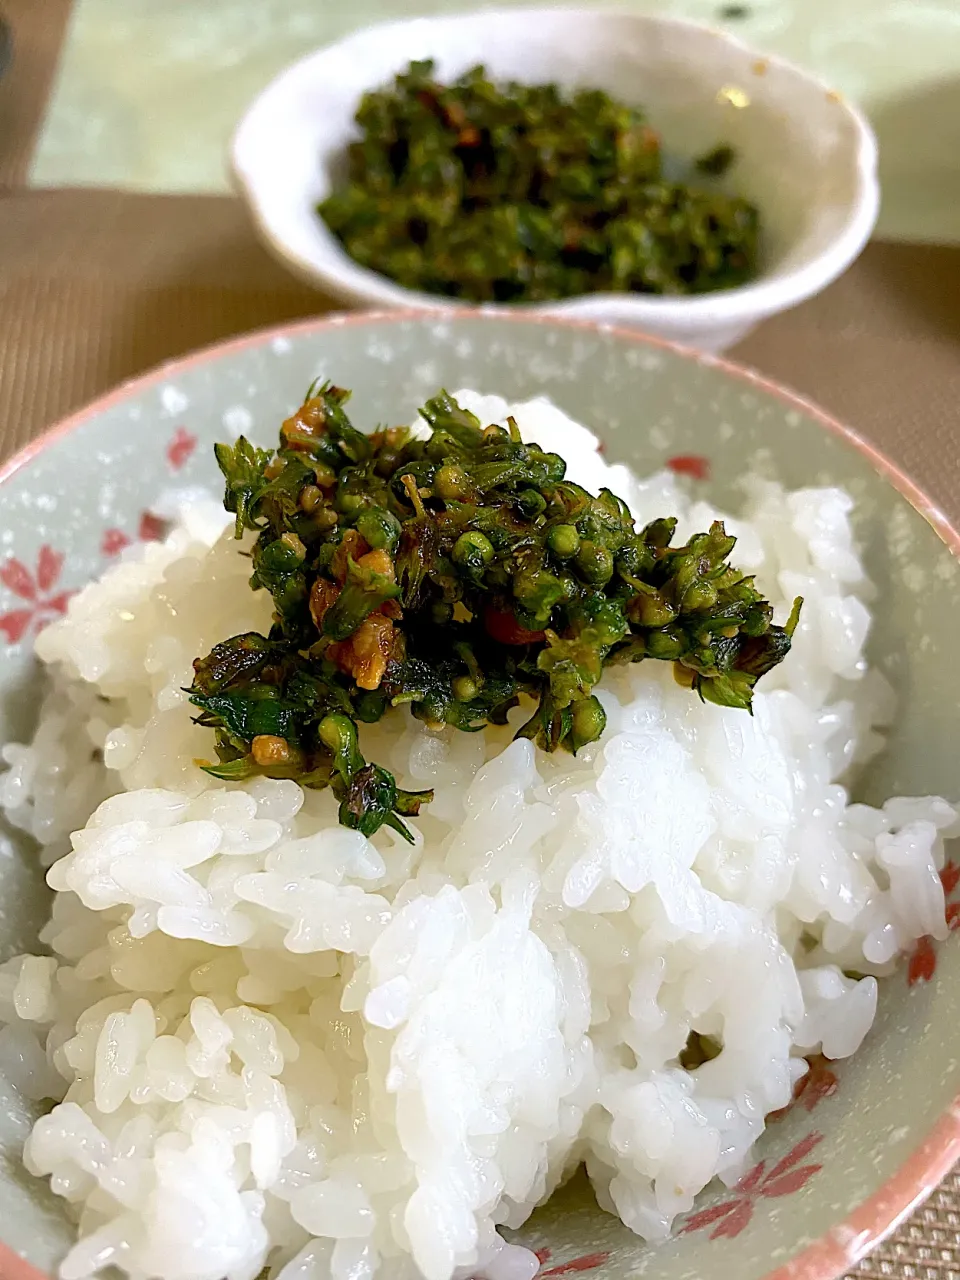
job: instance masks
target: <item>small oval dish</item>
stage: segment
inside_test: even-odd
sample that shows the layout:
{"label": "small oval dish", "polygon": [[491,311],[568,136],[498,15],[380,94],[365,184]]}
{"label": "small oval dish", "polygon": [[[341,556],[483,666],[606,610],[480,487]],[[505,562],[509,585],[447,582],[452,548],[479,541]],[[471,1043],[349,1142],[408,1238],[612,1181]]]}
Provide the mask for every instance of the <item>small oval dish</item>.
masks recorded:
{"label": "small oval dish", "polygon": [[759,278],[742,287],[689,297],[600,292],[512,308],[629,326],[711,352],[726,349],[766,318],[790,308],[821,291],[855,260],[875,225],[879,202],[876,140],[862,114],[814,78],[779,58],[763,56],[726,34],[688,22],[636,14],[569,9],[533,8],[406,20],[368,27],[308,56],[281,73],[251,105],[233,137],[231,161],[240,188],[265,243],[292,271],[340,301],[356,306],[448,308],[454,300],[409,289],[352,261],[315,211],[335,183],[345,146],[356,134],[353,116],[362,93],[387,82],[412,59],[434,58],[438,78],[446,80],[481,62],[492,79],[600,88],[616,98],[645,108],[670,157],[688,161],[725,142],[737,156],[728,180],[729,188],[759,206],[762,226],[762,263]]}

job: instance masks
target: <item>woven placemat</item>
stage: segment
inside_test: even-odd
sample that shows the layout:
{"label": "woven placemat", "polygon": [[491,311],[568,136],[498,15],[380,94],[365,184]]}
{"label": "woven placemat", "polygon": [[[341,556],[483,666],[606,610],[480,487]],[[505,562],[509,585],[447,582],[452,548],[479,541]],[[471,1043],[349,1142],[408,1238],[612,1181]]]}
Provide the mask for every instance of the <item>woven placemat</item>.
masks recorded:
{"label": "woven placemat", "polygon": [[[140,196],[105,190],[12,192],[0,196],[0,452],[7,455],[45,425],[120,380],[173,356],[243,330],[326,311],[330,302],[289,275],[258,245],[240,203],[226,197]],[[874,439],[949,511],[960,517],[960,249],[873,243],[849,273],[817,299],[761,327],[731,355],[796,389]]]}
{"label": "woven placemat", "polygon": [[[327,310],[328,301],[282,271],[256,242],[240,204],[228,198],[137,196],[101,191],[19,192],[0,195],[0,457],[7,456],[52,421],[114,384],[161,361],[234,333]],[[960,510],[960,250],[874,244],[847,275],[820,298],[764,326],[732,354],[812,398],[874,440],[917,479],[955,517]],[[960,1177],[953,1175],[915,1216],[853,1273],[861,1279],[960,1280]],[[44,8],[53,0],[31,0]]]}

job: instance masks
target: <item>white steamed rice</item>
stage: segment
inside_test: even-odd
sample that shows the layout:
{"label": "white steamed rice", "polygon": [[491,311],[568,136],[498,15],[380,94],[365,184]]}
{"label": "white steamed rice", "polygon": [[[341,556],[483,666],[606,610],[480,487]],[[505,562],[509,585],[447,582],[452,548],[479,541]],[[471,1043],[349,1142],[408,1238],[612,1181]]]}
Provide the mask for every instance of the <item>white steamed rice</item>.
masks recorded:
{"label": "white steamed rice", "polygon": [[[60,1269],[63,1280],[79,1280],[113,1263],[138,1279],[252,1280],[265,1264],[279,1280],[370,1280],[376,1273],[444,1280],[457,1273],[530,1280],[537,1257],[500,1239],[498,1225],[515,1227],[582,1161],[603,1205],[646,1239],[661,1240],[711,1178],[736,1182],[770,1111],[786,1105],[812,1051],[838,1059],[854,1053],[871,1027],[877,1002],[877,977],[922,935],[944,936],[943,839],[959,830],[956,810],[939,798],[893,798],[880,810],[849,803],[844,779],[880,747],[891,691],[863,662],[870,593],[850,534],[850,497],[836,488],[793,492],[756,480],[737,520],[736,564],[754,573],[783,618],[795,593],[807,601],[792,657],[761,683],[753,716],[700,703],[657,662],[610,670],[598,691],[609,719],[603,740],[573,757],[541,753],[506,730],[432,732],[401,712],[362,730],[365,754],[394,770],[403,786],[436,788],[411,848],[385,828],[372,841],[338,826],[332,797],[268,779],[225,788],[196,769],[210,735],[193,725],[185,695],[193,657],[227,635],[268,626],[269,598],[246,589],[248,569],[214,504],[195,500],[166,542],[132,549],[36,641],[53,681],[32,744],[5,746],[0,803],[41,844],[55,898],[39,954],[0,965],[0,1068],[29,1097],[58,1103],[33,1126],[23,1160],[67,1202],[80,1238]],[[595,490],[604,483],[628,500],[639,522],[676,512],[682,537],[717,514],[665,472],[642,481],[599,456],[595,438],[542,399],[518,406],[464,392],[460,398],[488,422],[513,413],[525,434],[568,458],[570,475]],[[722,1053],[693,1072],[677,1064],[692,1029],[721,1041]]]}

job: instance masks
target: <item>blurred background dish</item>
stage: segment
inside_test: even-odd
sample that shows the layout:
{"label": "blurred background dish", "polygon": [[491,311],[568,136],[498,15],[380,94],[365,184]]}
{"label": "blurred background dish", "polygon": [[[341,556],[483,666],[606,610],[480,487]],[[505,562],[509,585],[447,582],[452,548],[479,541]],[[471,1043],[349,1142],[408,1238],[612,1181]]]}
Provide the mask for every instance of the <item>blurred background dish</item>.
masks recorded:
{"label": "blurred background dish", "polygon": [[335,186],[347,144],[358,133],[352,119],[363,91],[381,86],[412,59],[435,58],[438,78],[453,78],[480,61],[492,78],[597,88],[644,110],[668,151],[688,162],[724,141],[737,153],[730,186],[760,208],[762,228],[760,277],[739,288],[686,298],[598,293],[530,306],[534,311],[626,325],[714,352],[730,346],[762,320],[798,304],[832,282],[860,252],[875,223],[879,203],[875,139],[861,113],[814,79],[780,59],[765,57],[724,33],[676,20],[589,10],[521,9],[412,20],[369,27],[294,64],[261,93],[239,125],[232,144],[232,167],[267,246],[301,276],[350,305],[444,307],[445,299],[403,287],[354,263],[318,218],[315,207]]}

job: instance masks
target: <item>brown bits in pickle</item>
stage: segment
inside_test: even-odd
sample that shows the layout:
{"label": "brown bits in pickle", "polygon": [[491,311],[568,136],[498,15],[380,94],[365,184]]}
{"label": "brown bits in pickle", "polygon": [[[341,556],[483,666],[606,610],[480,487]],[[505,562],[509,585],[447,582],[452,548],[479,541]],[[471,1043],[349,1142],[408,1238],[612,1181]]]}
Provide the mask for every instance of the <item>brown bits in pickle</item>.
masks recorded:
{"label": "brown bits in pickle", "polygon": [[317,396],[307,400],[288,418],[282,424],[280,429],[281,441],[286,447],[297,449],[310,447],[323,432],[326,418],[326,410],[322,396]]}
{"label": "brown bits in pickle", "polygon": [[333,576],[342,585],[346,580],[350,558],[357,561],[369,550],[368,545],[363,537],[354,529],[347,529],[330,562],[330,570]]}
{"label": "brown bits in pickle", "polygon": [[379,548],[362,554],[357,560],[357,566],[388,577],[392,581],[396,581],[395,567],[392,559],[386,549]]}
{"label": "brown bits in pickle", "polygon": [[331,660],[345,673],[352,676],[361,690],[376,690],[380,684],[393,653],[395,644],[394,623],[381,612],[369,615],[347,640],[331,644],[327,652]]}
{"label": "brown bits in pickle", "polygon": [[322,630],[323,619],[329,609],[340,594],[340,587],[336,584],[322,578],[318,578],[314,581],[310,594],[309,607],[312,618],[318,630]]}

